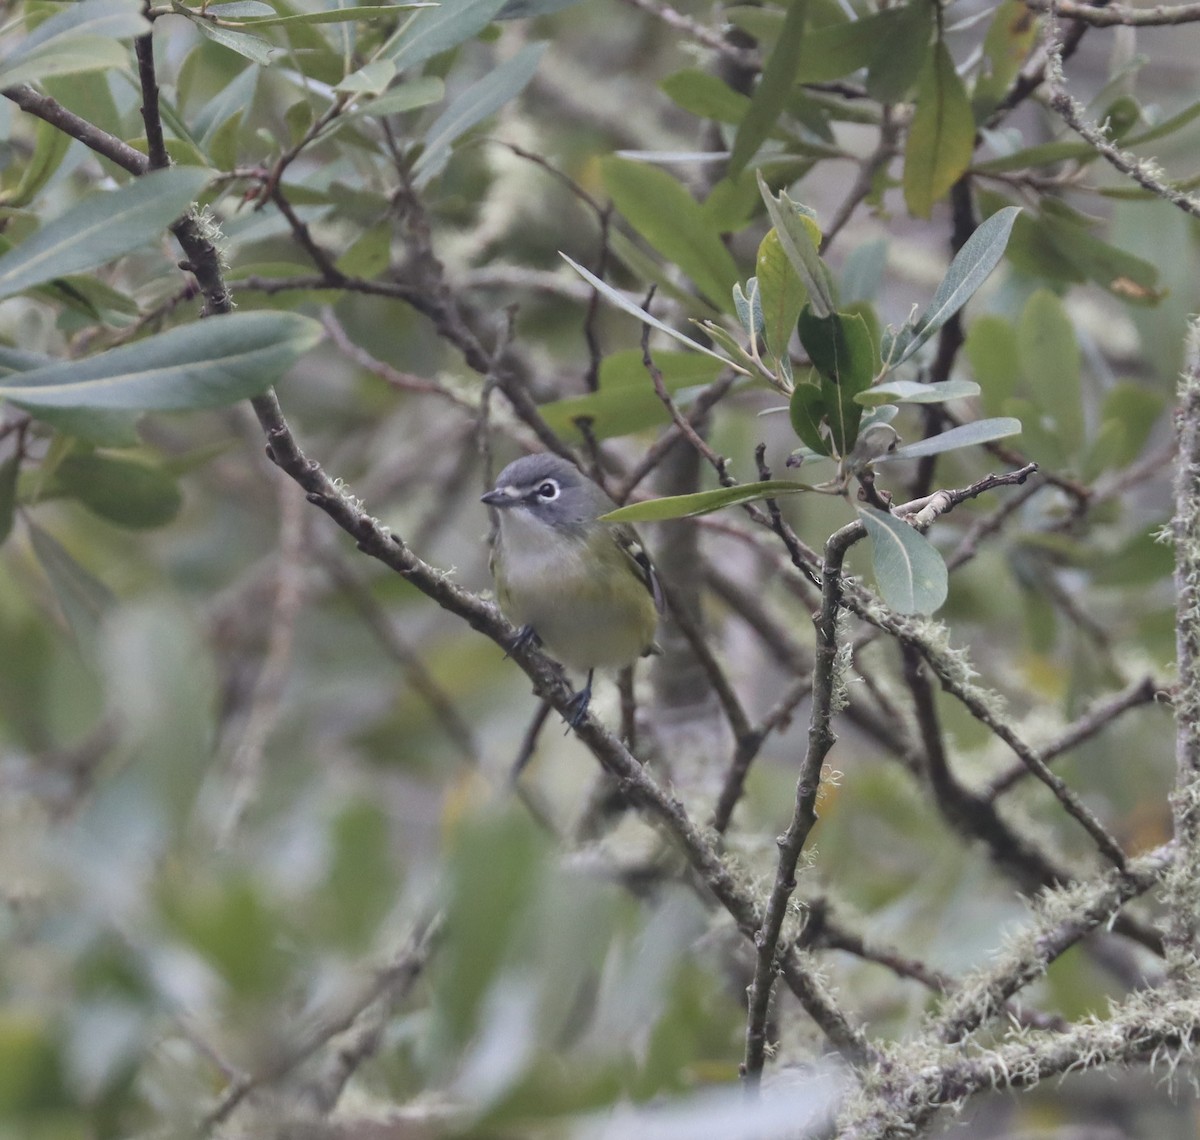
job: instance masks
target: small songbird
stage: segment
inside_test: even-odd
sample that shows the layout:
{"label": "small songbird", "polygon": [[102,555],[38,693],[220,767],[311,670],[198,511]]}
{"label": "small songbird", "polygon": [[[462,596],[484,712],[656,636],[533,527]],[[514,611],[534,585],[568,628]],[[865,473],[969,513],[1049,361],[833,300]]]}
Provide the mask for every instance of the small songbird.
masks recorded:
{"label": "small songbird", "polygon": [[616,507],[608,495],[567,460],[549,453],[524,456],[507,465],[481,501],[497,509],[499,526],[490,561],[498,602],[506,617],[521,628],[519,640],[536,637],[554,657],[568,667],[588,672],[585,688],[573,699],[569,723],[576,728],[587,712],[595,668],[620,668],[645,655],[661,652],[654,640],[658,615],[663,609],[662,593],[654,568],[635,531],[627,525],[602,522],[599,517]]}

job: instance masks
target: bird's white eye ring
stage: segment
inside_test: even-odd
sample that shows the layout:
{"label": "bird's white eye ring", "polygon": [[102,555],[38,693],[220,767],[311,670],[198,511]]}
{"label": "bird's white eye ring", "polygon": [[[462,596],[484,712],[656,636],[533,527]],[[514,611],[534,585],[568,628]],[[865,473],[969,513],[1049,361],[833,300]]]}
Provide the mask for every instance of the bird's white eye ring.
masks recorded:
{"label": "bird's white eye ring", "polygon": [[551,501],[557,498],[560,493],[560,488],[558,482],[552,479],[546,479],[537,487],[536,494],[540,499],[547,501]]}

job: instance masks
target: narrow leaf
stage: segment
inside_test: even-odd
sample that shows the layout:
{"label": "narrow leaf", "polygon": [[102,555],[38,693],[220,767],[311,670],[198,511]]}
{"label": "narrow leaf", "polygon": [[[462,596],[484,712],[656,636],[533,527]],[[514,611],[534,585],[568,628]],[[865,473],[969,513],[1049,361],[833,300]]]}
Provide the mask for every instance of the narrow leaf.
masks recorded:
{"label": "narrow leaf", "polygon": [[454,3],[444,3],[437,7],[418,12],[380,49],[379,56],[391,59],[399,70],[409,69],[474,37],[492,22],[505,4],[505,0],[460,0]]}
{"label": "narrow leaf", "polygon": [[254,312],[217,317],[197,322],[81,360],[61,362],[32,372],[18,373],[0,380],[0,396],[71,434],[94,439],[94,419],[103,425],[105,412],[126,416],[131,412],[195,410],[222,406],[264,391],[305,351],[321,338],[321,325],[302,315],[278,312]]}
{"label": "narrow leaf", "polygon": [[834,313],[823,319],[816,317],[809,306],[805,306],[798,323],[798,332],[801,342],[821,377],[821,397],[833,447],[839,455],[848,455],[855,443],[863,409],[855,397],[870,386],[875,374],[875,349],[866,322],[859,315]]}
{"label": "narrow leaf", "polygon": [[425,149],[412,167],[416,186],[421,187],[442,170],[449,158],[453,145],[466,131],[494,113],[520,93],[532,78],[547,43],[529,43],[515,55],[459,95],[431,125],[425,139]]}
{"label": "narrow leaf", "polygon": [[815,490],[810,485],[793,481],[771,480],[678,496],[666,497],[620,507],[600,517],[606,522],[641,522],[660,521],[702,515],[720,509],[790,494]]}
{"label": "narrow leaf", "polygon": [[215,25],[209,20],[196,17],[190,20],[206,38],[228,49],[261,66],[269,66],[275,56],[280,54],[282,50],[260,37]]}
{"label": "narrow leaf", "polygon": [[[586,442],[578,424],[585,420],[590,438],[603,439],[625,435],[670,421],[669,413],[655,391],[647,374],[640,349],[632,349],[608,355],[600,366],[598,391],[541,405],[541,414],[554,431],[570,444],[581,444]],[[681,351],[663,351],[654,353],[654,363],[662,374],[665,387],[681,405],[686,405],[688,390],[699,391],[716,379],[722,369],[723,361]]]}
{"label": "narrow leaf", "polygon": [[826,429],[827,415],[826,401],[820,384],[801,382],[796,384],[789,402],[789,415],[793,429],[804,444],[813,451],[824,456],[832,455],[832,446]]}
{"label": "narrow leaf", "polygon": [[38,83],[54,77],[98,71],[118,71],[127,69],[129,53],[125,47],[113,40],[92,36],[78,36],[52,43],[23,59],[0,68],[0,83],[5,87],[26,83]]}
{"label": "narrow leaf", "polygon": [[946,45],[938,43],[919,80],[914,117],[910,126],[905,151],[903,182],[905,200],[911,215],[929,218],[934,203],[943,197],[970,165],[974,147],[975,125],[969,99]]}
{"label": "narrow leaf", "polygon": [[4,543],[11,532],[15,515],[16,495],[19,472],[19,460],[15,453],[0,462],[0,546]]}
{"label": "narrow leaf", "polygon": [[775,125],[795,82],[808,10],[807,0],[790,0],[780,34],[765,64],[757,87],[751,99],[750,106],[738,129],[729,164],[729,176],[736,177],[746,166]]}
{"label": "narrow leaf", "polygon": [[23,169],[19,183],[11,191],[0,193],[0,204],[10,208],[22,208],[29,205],[41,189],[57,170],[72,141],[68,134],[39,118],[36,124],[34,153]]}
{"label": "narrow leaf", "polygon": [[682,333],[654,317],[624,296],[621,292],[604,282],[560,250],[560,257],[595,288],[606,299],[634,317],[692,349],[715,358],[743,373],[745,370],[731,363],[726,357],[691,339]]}
{"label": "narrow leaf", "polygon": [[756,260],[756,272],[764,322],[764,337],[769,353],[779,361],[788,356],[788,346],[801,311],[807,300],[807,290],[783,249],[777,231],[771,228],[760,243]]}
{"label": "narrow leaf", "polygon": [[1059,438],[1068,457],[1073,457],[1082,445],[1084,428],[1081,383],[1081,356],[1073,324],[1060,299],[1048,289],[1040,288],[1030,295],[1017,326],[1017,346],[1022,374],[1027,382],[1027,390],[1034,403],[1053,418]]}
{"label": "narrow leaf", "polygon": [[731,291],[739,276],[737,264],[706,217],[703,208],[677,180],[663,170],[615,157],[602,159],[601,170],[605,187],[619,211],[652,247],[681,269],[707,298],[723,310],[728,309]]}
{"label": "narrow leaf", "polygon": [[158,238],[167,225],[183,213],[208,180],[209,171],[192,167],[173,167],[150,173],[117,190],[93,194],[51,222],[0,259],[0,297],[6,297],[64,275],[89,270]]}
{"label": "narrow leaf", "polygon": [[908,358],[935,333],[974,295],[1002,258],[1015,221],[1021,208],[1010,206],[1001,209],[984,221],[971,235],[955,257],[929,305],[916,324],[912,337],[893,366]]}
{"label": "narrow leaf", "polygon": [[870,407],[888,403],[917,404],[937,403],[976,396],[982,391],[977,383],[963,379],[956,379],[933,383],[899,380],[873,386],[855,397],[858,403]]}
{"label": "narrow leaf", "polygon": [[112,67],[127,67],[126,52],[114,42],[144,34],[150,30],[150,24],[144,17],[140,0],[78,0],[42,22],[11,50],[0,65],[0,88],[53,75]]}
{"label": "narrow leaf", "polygon": [[1019,0],[1002,0],[996,9],[983,43],[984,62],[976,81],[972,98],[977,118],[981,121],[996,107],[1028,56],[1037,32],[1038,19],[1035,13]]}
{"label": "narrow leaf", "polygon": [[115,602],[114,596],[107,586],[79,564],[55,538],[31,521],[26,520],[33,550],[51,585],[60,608],[77,643],[82,648],[90,648],[93,644],[102,618]]}
{"label": "narrow leaf", "polygon": [[878,13],[879,23],[876,52],[868,68],[866,86],[869,96],[881,103],[893,103],[905,100],[919,77],[929,56],[930,40],[934,24],[934,5],[924,0],[911,0],[907,5]]}
{"label": "narrow leaf", "polygon": [[165,525],[176,516],[182,503],[182,496],[174,478],[160,468],[134,459],[89,453],[67,455],[56,468],[42,492],[42,498],[61,496],[76,499],[95,514],[119,526],[135,529],[147,529]]}
{"label": "narrow leaf", "polygon": [[366,116],[377,117],[403,113],[441,101],[445,95],[444,81],[436,77],[422,77],[394,88],[375,98],[362,102],[343,117],[351,119]]}
{"label": "narrow leaf", "polygon": [[827,318],[835,311],[830,275],[819,254],[820,232],[810,211],[806,211],[795,203],[783,192],[776,196],[772,194],[761,173],[757,172],[759,189],[783,249],[808,291],[810,305],[816,317]]}
{"label": "narrow leaf", "polygon": [[[438,7],[434,2],[414,2],[399,4],[389,3],[376,6],[357,6],[280,16],[271,11],[269,16],[249,16],[236,19],[239,26],[250,28],[259,28],[295,24],[322,24],[351,22],[377,18],[408,10]],[[218,15],[227,21],[235,18],[211,6],[208,10],[210,15]]]}
{"label": "narrow leaf", "polygon": [[944,603],[948,590],[948,576],[945,563],[938,551],[926,538],[906,521],[864,504],[858,504],[857,510],[871,540],[876,580],[885,602],[899,613],[933,613]]}
{"label": "narrow leaf", "polygon": [[877,462],[919,458],[988,442],[1018,434],[1023,430],[1020,420],[1010,417],[999,417],[977,421],[957,427],[929,438],[901,447],[880,458]]}

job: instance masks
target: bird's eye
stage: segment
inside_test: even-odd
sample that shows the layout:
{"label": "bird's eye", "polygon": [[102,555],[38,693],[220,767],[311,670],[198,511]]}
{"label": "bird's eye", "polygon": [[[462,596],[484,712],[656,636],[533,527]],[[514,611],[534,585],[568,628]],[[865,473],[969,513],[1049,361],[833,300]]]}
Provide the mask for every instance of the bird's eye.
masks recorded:
{"label": "bird's eye", "polygon": [[545,501],[551,501],[559,497],[560,489],[559,485],[555,480],[547,479],[540,484],[537,488],[536,493],[539,498]]}

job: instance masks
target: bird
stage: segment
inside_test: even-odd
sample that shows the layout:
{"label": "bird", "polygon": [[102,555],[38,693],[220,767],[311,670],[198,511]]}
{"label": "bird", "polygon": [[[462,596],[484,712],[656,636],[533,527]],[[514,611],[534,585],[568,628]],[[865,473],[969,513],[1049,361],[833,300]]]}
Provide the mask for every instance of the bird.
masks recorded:
{"label": "bird", "polygon": [[568,460],[549,452],[519,457],[504,468],[481,501],[496,510],[498,527],[489,562],[501,611],[520,630],[513,648],[536,641],[567,668],[587,672],[585,687],[572,698],[567,719],[571,728],[578,728],[587,712],[597,668],[621,668],[643,656],[662,652],[654,639],[659,615],[664,609],[662,589],[653,565],[636,532],[629,525],[602,521],[600,516],[616,508],[609,495]]}

